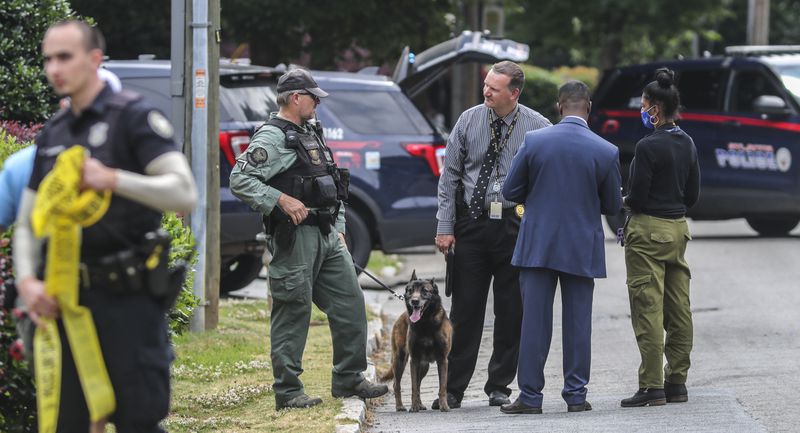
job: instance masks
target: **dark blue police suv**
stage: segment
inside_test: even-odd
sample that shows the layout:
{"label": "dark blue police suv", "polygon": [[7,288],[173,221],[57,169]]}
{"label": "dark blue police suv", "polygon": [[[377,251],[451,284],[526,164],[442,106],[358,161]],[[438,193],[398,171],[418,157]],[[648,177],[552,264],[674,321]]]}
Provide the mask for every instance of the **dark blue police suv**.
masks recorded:
{"label": "dark blue police suv", "polygon": [[[330,94],[315,111],[339,166],[351,171],[350,197],[346,204],[346,238],[355,262],[365,267],[372,249],[392,250],[407,247],[433,244],[437,203],[437,186],[445,148],[445,138],[409,99],[437,79],[453,64],[459,62],[496,62],[501,60],[526,61],[529,47],[512,41],[491,39],[482,33],[466,32],[413,56],[406,47],[391,78],[376,74],[377,67],[358,73],[312,71],[321,88]],[[261,216],[233,196],[229,187],[229,176],[235,160],[247,147],[254,131],[277,109],[275,89],[277,79],[286,69],[229,64],[220,64],[220,122],[221,270],[221,291],[226,292],[243,287],[256,278],[261,268],[262,243],[256,241],[256,235],[262,231]],[[171,113],[169,85],[170,65],[168,61],[144,60],[107,61],[102,65],[118,75],[124,87],[142,93],[167,114]]]}
{"label": "dark blue police suv", "polygon": [[[589,121],[593,130],[620,148],[623,180],[626,181],[636,142],[647,133],[640,120],[640,99],[644,86],[653,79],[655,69],[667,67],[676,72],[682,103],[679,125],[694,139],[701,167],[701,194],[698,202],[687,214],[696,220],[714,220],[745,218],[753,229],[765,236],[787,235],[800,222],[800,161],[793,161],[800,156],[800,47],[762,47],[728,47],[725,56],[687,60],[665,61],[619,68],[605,73],[593,97],[593,112]],[[615,228],[623,224],[619,218],[608,219],[610,227]]]}

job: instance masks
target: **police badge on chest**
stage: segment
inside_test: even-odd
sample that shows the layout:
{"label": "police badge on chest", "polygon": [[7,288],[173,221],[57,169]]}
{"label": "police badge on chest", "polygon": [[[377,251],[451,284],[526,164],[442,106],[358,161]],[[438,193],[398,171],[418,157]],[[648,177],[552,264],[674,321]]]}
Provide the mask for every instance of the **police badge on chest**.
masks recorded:
{"label": "police badge on chest", "polygon": [[91,147],[98,147],[104,144],[107,140],[109,124],[105,122],[99,122],[90,127],[89,134],[87,139],[88,143]]}

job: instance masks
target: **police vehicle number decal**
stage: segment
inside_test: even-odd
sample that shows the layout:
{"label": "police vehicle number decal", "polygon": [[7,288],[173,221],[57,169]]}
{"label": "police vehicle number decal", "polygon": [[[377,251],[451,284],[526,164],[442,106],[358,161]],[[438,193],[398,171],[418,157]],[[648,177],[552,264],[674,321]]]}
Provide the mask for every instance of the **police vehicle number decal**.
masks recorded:
{"label": "police vehicle number decal", "polygon": [[342,140],[343,138],[343,129],[341,128],[323,128],[323,134],[325,138],[325,139],[332,140]]}
{"label": "police vehicle number decal", "polygon": [[728,143],[727,149],[719,148],[715,149],[717,163],[719,167],[725,168],[727,167],[735,169],[769,171],[788,172],[791,167],[792,161],[792,155],[788,148],[779,148],[776,150],[772,145],[756,144]]}

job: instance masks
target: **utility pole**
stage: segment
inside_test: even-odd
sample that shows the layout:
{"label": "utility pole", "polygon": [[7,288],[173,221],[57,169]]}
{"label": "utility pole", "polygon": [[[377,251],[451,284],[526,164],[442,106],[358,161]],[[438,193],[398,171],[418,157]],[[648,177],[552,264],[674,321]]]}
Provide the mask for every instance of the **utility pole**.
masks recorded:
{"label": "utility pole", "polygon": [[177,126],[181,131],[181,143],[190,160],[198,191],[198,203],[190,218],[190,225],[196,241],[198,260],[196,264],[193,292],[200,300],[200,306],[195,310],[190,326],[192,332],[214,329],[218,322],[219,274],[220,270],[219,235],[219,152],[218,136],[219,116],[218,110],[219,92],[219,0],[172,0],[172,53],[171,90],[173,97],[173,111],[184,124]]}
{"label": "utility pole", "polygon": [[[481,65],[470,63],[455,65],[452,72],[453,76],[451,87],[451,98],[450,117],[452,121],[451,127],[466,108],[476,105],[480,102],[480,71]],[[481,27],[481,13],[482,1],[478,0],[466,0],[462,3],[465,22],[465,30],[482,31]]]}
{"label": "utility pole", "polygon": [[220,122],[219,107],[219,63],[221,36],[220,0],[208,0],[209,8],[208,16],[210,20],[211,26],[208,30],[208,38],[210,42],[208,48],[208,76],[209,80],[208,93],[207,135],[208,139],[207,184],[207,198],[206,235],[207,239],[206,256],[205,290],[207,305],[205,317],[205,330],[211,330],[217,328],[219,317],[219,305],[221,256],[220,250],[220,167],[219,126]]}
{"label": "utility pole", "polygon": [[770,0],[748,0],[747,42],[748,45],[769,45],[769,30]]}

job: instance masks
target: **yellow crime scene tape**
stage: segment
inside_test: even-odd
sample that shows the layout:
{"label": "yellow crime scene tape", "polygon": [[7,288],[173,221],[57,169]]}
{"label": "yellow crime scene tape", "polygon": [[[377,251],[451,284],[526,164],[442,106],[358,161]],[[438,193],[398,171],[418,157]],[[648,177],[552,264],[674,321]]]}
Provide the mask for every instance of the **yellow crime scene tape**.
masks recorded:
{"label": "yellow crime scene tape", "polygon": [[[112,192],[88,190],[79,193],[82,166],[86,155],[86,149],[77,144],[59,155],[53,169],[44,179],[39,188],[31,218],[34,234],[38,237],[49,237],[45,277],[46,292],[58,301],[62,319],[92,422],[103,420],[115,411],[115,397],[102,354],[95,326],[89,309],[78,304],[81,229],[97,222],[108,211]],[[56,431],[61,390],[62,348],[55,319],[42,318],[34,336],[34,358],[40,433],[52,433]]]}

